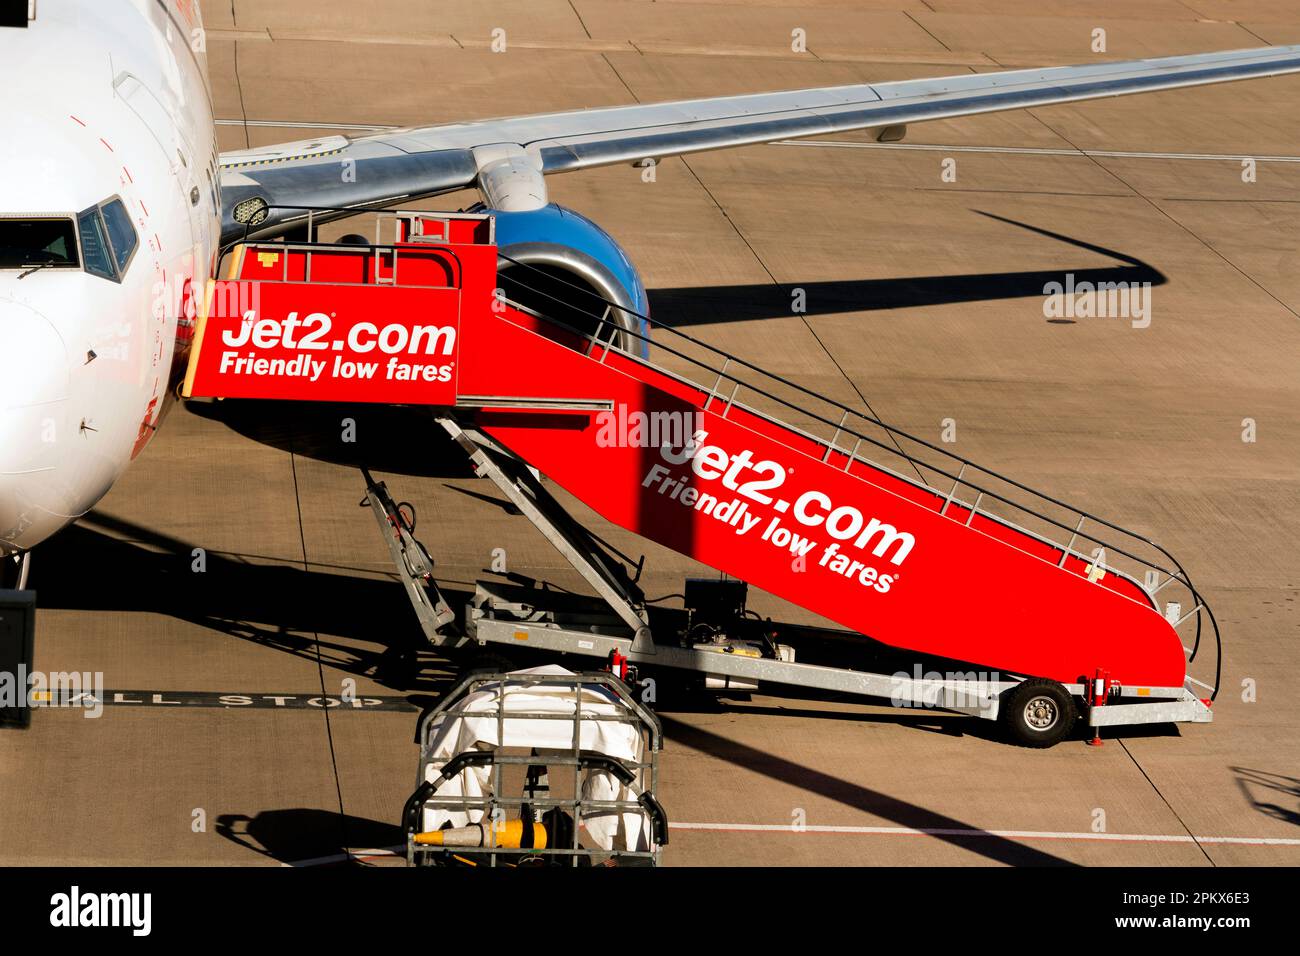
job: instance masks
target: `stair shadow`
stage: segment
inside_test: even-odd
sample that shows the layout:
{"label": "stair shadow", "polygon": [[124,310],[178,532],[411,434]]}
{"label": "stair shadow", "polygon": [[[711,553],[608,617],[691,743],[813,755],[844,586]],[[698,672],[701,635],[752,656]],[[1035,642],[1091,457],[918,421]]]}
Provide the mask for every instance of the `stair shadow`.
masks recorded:
{"label": "stair shadow", "polygon": [[[1300,826],[1300,779],[1276,773],[1235,766],[1230,768],[1237,776],[1237,785],[1253,808],[1267,816],[1285,823]],[[1281,795],[1291,807],[1274,802],[1266,802],[1261,791]]]}
{"label": "stair shadow", "polygon": [[[42,546],[32,582],[43,608],[90,611],[128,611],[160,613],[371,680],[394,691],[431,693],[447,685],[446,662],[430,648],[396,579],[318,569],[207,551],[205,572],[192,571],[194,546],[102,512],[92,512]],[[454,609],[468,600],[473,589],[443,589]]]}
{"label": "stair shadow", "polygon": [[[999,863],[1018,866],[1077,866],[1070,861],[971,826],[961,821],[827,773],[803,766],[766,750],[760,750],[665,716],[661,716],[665,737],[784,784],[795,782],[802,789],[836,801],[853,809],[881,817],[903,827],[933,831],[930,838],[954,845]],[[962,829],[970,833],[952,833]]]}
{"label": "stair shadow", "polygon": [[[662,687],[655,708],[657,714],[730,714],[738,716],[757,716],[866,724],[887,724],[952,738],[970,737],[1006,745],[1006,735],[1000,724],[968,715],[934,708],[911,708],[888,712],[859,710],[862,705],[888,703],[883,699],[875,700],[848,695],[789,687],[770,687],[761,694],[765,697],[779,696],[783,703],[776,705],[750,703],[744,695],[705,693],[666,696]],[[799,706],[800,702],[831,704],[828,708]]]}

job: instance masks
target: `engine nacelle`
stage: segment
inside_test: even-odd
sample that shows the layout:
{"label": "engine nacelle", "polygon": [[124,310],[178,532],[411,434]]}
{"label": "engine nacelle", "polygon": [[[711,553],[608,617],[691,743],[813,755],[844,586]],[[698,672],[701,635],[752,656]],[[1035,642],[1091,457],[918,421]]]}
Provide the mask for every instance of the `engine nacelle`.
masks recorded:
{"label": "engine nacelle", "polygon": [[[498,263],[500,285],[508,299],[588,334],[596,332],[610,302],[618,307],[609,310],[608,319],[621,329],[615,342],[627,351],[644,356],[648,349],[648,324],[641,317],[649,314],[648,298],[642,279],[627,253],[610,235],[585,216],[554,203],[531,211],[505,212],[477,205],[471,211],[492,213],[496,221],[496,240],[502,257]],[[603,338],[611,332],[605,328]]]}

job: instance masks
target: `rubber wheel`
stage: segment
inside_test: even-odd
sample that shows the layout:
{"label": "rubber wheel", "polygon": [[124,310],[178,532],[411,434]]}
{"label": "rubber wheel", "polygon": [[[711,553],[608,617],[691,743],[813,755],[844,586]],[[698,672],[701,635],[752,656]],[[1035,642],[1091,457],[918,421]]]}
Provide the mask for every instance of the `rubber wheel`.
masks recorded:
{"label": "rubber wheel", "polygon": [[1055,745],[1070,734],[1078,718],[1078,710],[1072,695],[1058,682],[1040,678],[1033,678],[1024,681],[1008,692],[1001,703],[1000,717],[1012,740],[1019,745],[1034,748],[1046,748]]}

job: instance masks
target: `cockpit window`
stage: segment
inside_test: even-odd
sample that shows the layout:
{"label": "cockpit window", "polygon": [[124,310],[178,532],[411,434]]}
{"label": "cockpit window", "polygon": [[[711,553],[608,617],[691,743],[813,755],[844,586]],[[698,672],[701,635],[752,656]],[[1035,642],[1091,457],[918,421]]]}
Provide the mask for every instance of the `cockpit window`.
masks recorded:
{"label": "cockpit window", "polygon": [[78,224],[80,228],[83,260],[88,273],[116,281],[117,274],[106,238],[99,207],[93,207],[78,215]]}
{"label": "cockpit window", "polygon": [[80,213],[77,217],[81,235],[82,254],[86,272],[118,282],[125,272],[138,246],[138,237],[122,201],[115,197]]}
{"label": "cockpit window", "polygon": [[87,273],[118,282],[128,268],[139,244],[138,236],[121,198],[113,197],[84,211],[75,216],[50,216],[23,218],[0,216],[0,269],[69,268],[83,267]]}
{"label": "cockpit window", "polygon": [[131,258],[138,244],[137,236],[123,203],[116,198],[101,206],[103,216],[119,273],[124,273]]}
{"label": "cockpit window", "polygon": [[18,269],[41,265],[76,268],[79,264],[75,229],[71,217],[60,217],[21,219],[0,217],[0,269]]}

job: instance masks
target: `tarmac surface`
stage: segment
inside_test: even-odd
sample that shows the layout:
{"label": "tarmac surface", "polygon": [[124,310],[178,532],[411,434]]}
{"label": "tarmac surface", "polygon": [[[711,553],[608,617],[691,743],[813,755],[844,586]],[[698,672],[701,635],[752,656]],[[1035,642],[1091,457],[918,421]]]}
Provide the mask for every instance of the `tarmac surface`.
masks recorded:
{"label": "tarmac surface", "polygon": [[[624,166],[551,179],[552,198],[601,222],[640,264],[659,319],[934,441],[953,419],[957,452],[1161,541],[1206,591],[1225,636],[1224,684],[1213,723],[1129,733],[1094,749],[1075,739],[1045,752],[1015,749],[974,718],[836,701],[762,696],[662,709],[667,740],[660,796],[674,827],[663,862],[673,865],[1294,865],[1300,862],[1300,697],[1290,685],[1300,654],[1300,268],[1300,76],[914,126],[902,146],[877,147],[849,134],[829,144],[761,146],[661,163],[654,183]],[[504,547],[510,571],[580,591],[580,579],[490,484],[465,475],[425,421],[383,409],[356,412],[358,443],[340,443],[342,410],[229,402],[175,407],[152,445],[96,510],[36,553],[32,583],[41,598],[36,665],[44,671],[101,671],[112,702],[95,721],[69,709],[38,712],[29,731],[0,734],[0,861],[13,864],[263,864],[323,862],[401,842],[396,820],[415,779],[414,708],[444,687],[451,669],[426,648],[362,498],[361,459],[415,506],[441,582],[464,593]],[[1286,0],[1109,0],[1081,7],[1065,0],[817,0],[803,4],[626,0],[311,0],[208,0],[208,48],[223,149],[305,138],[341,125],[402,125],[689,97],[1090,61],[1093,28],[1105,28],[1110,59],[1300,42],[1300,16]],[[1149,327],[1121,318],[1048,319],[1043,284],[1115,268],[1152,285]],[[703,568],[574,508],[594,530],[629,554],[647,553],[646,593],[669,594]],[[751,606],[778,619],[813,620],[807,613],[751,591]],[[372,704],[329,706],[349,681]],[[792,289],[808,290],[808,313],[790,313]],[[460,193],[425,205],[453,209],[476,198]],[[807,53],[790,49],[794,29],[806,30]],[[506,52],[491,52],[493,29],[505,29]],[[1257,158],[1255,182],[1243,181],[1243,158]]]}

